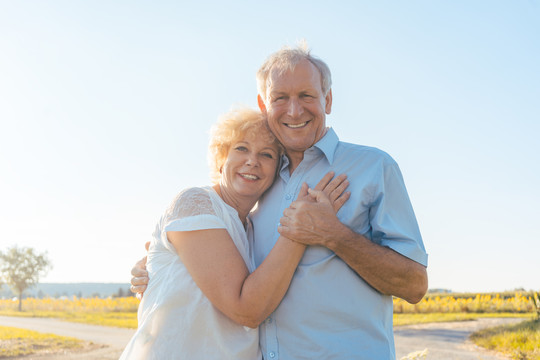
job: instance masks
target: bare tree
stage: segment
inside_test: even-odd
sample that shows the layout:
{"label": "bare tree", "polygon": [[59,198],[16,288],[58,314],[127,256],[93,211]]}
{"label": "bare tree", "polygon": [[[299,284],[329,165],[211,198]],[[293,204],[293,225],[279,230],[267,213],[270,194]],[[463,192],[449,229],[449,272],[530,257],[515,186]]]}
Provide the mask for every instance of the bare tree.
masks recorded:
{"label": "bare tree", "polygon": [[8,249],[4,253],[0,252],[0,274],[6,284],[9,285],[13,292],[18,293],[19,303],[19,311],[22,311],[22,296],[24,291],[28,288],[38,283],[41,275],[45,275],[52,266],[45,253],[38,254],[33,248],[21,248],[14,246]]}

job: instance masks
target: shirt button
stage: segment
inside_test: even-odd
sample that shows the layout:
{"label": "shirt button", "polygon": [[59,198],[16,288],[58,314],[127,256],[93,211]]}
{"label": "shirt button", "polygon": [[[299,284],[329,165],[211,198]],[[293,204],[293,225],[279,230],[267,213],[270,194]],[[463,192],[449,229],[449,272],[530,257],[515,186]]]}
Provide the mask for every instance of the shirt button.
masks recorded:
{"label": "shirt button", "polygon": [[274,358],[275,357],[275,353],[274,352],[270,352],[269,354],[270,358]]}
{"label": "shirt button", "polygon": [[291,194],[286,194],[286,197],[284,197],[288,200],[290,200],[292,198]]}
{"label": "shirt button", "polygon": [[272,319],[270,318],[269,317],[266,321],[267,324],[271,324],[272,323]]}

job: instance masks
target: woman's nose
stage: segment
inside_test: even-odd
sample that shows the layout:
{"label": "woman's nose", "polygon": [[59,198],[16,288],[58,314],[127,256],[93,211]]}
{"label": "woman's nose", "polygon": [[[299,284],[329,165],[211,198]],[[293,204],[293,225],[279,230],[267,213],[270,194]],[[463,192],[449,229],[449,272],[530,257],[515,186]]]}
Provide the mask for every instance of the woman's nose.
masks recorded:
{"label": "woman's nose", "polygon": [[254,166],[258,163],[257,158],[255,155],[248,155],[247,159],[246,160],[246,165],[253,166]]}

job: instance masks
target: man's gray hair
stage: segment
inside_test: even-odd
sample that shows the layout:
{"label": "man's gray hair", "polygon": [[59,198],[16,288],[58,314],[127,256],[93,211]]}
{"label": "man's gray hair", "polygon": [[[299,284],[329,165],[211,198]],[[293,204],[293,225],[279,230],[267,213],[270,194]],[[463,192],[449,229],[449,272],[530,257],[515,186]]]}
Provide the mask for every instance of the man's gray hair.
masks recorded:
{"label": "man's gray hair", "polygon": [[266,102],[267,90],[270,85],[270,76],[272,72],[277,71],[279,75],[289,70],[294,70],[295,66],[303,60],[307,60],[313,64],[319,71],[321,76],[321,86],[324,97],[331,88],[332,83],[330,70],[328,66],[325,62],[311,54],[306,42],[302,40],[294,49],[286,45],[278,51],[270,55],[259,69],[256,76],[258,92],[264,101]]}

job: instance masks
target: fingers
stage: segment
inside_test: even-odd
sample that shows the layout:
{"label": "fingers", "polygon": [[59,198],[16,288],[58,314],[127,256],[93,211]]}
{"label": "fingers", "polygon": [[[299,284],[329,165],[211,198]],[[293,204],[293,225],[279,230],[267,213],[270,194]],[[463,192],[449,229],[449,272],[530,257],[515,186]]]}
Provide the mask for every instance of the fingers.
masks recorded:
{"label": "fingers", "polygon": [[147,277],[148,275],[146,268],[147,257],[144,257],[136,263],[134,267],[131,270],[131,275],[135,277]]}
{"label": "fingers", "polygon": [[320,191],[312,189],[309,189],[308,191],[311,196],[315,199],[317,203],[326,202],[330,202],[330,200],[327,194],[324,193],[324,191]]}
{"label": "fingers", "polygon": [[[135,293],[138,299],[142,299],[144,291],[146,290],[149,281],[148,272],[146,269],[147,257],[145,256],[135,264],[135,265],[131,270],[131,276],[132,274],[130,290],[133,293]],[[146,251],[149,251],[150,241],[145,243]]]}
{"label": "fingers", "polygon": [[144,276],[136,277],[135,276],[131,278],[131,285],[135,287],[142,286],[146,287],[148,283],[149,279],[147,276]]}
{"label": "fingers", "polygon": [[146,290],[149,280],[148,273],[146,269],[146,265],[147,257],[144,257],[135,264],[131,271],[132,278],[131,279],[131,285],[130,289],[133,293],[137,294],[139,299],[142,298],[142,293]]}
{"label": "fingers", "polygon": [[136,294],[139,299],[143,298],[142,297],[142,292],[143,294],[147,287],[146,285],[135,286],[133,284],[130,288],[130,291],[135,294]]}
{"label": "fingers", "polygon": [[330,171],[323,177],[315,187],[314,189],[319,191],[324,189],[329,183],[331,181],[335,174],[335,172],[331,171]]}
{"label": "fingers", "polygon": [[[346,179],[346,175],[345,178],[333,189],[329,188],[327,194],[331,201],[335,201],[337,199],[344,193],[347,188],[350,182]],[[339,177],[335,177],[337,178],[332,181],[335,181]],[[345,175],[341,175],[339,176],[343,176]]]}
{"label": "fingers", "polygon": [[342,186],[344,182],[347,182],[347,186],[348,184],[347,177],[345,174],[341,174],[337,176],[334,179],[328,183],[322,191],[323,191],[330,197],[331,193],[333,192],[341,186]]}
{"label": "fingers", "polygon": [[346,202],[350,197],[351,195],[351,191],[350,193],[349,191],[344,193],[336,199],[333,203],[334,211],[337,213],[340,209]]}
{"label": "fingers", "polygon": [[146,290],[149,279],[147,276],[135,276],[131,278],[131,284],[130,288],[131,292],[141,296],[138,299],[142,298],[142,293]]}
{"label": "fingers", "polygon": [[351,191],[343,192],[346,187],[344,185],[343,189],[339,190],[329,197],[324,191],[318,191],[310,189],[308,190],[309,194],[315,198],[317,203],[321,204],[325,203],[332,207],[336,214],[340,209],[349,199],[351,195]]}
{"label": "fingers", "polygon": [[307,183],[303,182],[302,185],[298,195],[297,199],[300,199],[308,195],[308,187]]}

